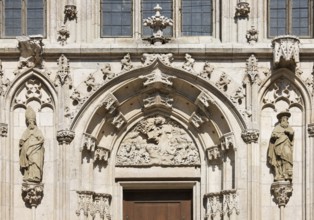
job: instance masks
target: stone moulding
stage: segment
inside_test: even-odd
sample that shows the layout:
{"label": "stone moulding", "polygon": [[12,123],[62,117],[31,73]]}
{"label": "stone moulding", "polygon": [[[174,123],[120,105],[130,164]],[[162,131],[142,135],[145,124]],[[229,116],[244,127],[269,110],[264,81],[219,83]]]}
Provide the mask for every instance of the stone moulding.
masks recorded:
{"label": "stone moulding", "polygon": [[259,136],[259,130],[255,129],[248,129],[244,131],[243,131],[241,135],[242,138],[244,142],[248,144],[253,143],[257,143]]}
{"label": "stone moulding", "polygon": [[0,123],[0,137],[7,137],[8,131],[8,124],[4,123]]}
{"label": "stone moulding", "polygon": [[205,194],[204,197],[206,200],[206,216],[207,220],[213,219],[217,216],[221,216],[226,215],[230,216],[234,213],[238,215],[240,214],[239,203],[239,196],[236,189],[233,189],[229,190],[223,190],[219,192],[213,192]]}
{"label": "stone moulding", "polygon": [[40,183],[35,183],[26,182],[22,183],[22,196],[23,200],[28,207],[35,207],[35,208],[40,204],[43,197],[44,185]]}
{"label": "stone moulding", "polygon": [[272,40],[273,54],[273,58],[274,66],[277,68],[286,67],[294,70],[294,68],[298,65],[300,61],[299,54],[299,47],[300,41],[298,37],[290,35],[282,35],[284,36],[279,36],[275,38]]}
{"label": "stone moulding", "polygon": [[64,129],[66,130],[61,130],[57,131],[57,140],[59,144],[60,145],[65,144],[69,145],[71,143],[75,136],[75,132],[71,131],[72,130]]}
{"label": "stone moulding", "polygon": [[289,200],[292,195],[293,189],[292,183],[289,181],[280,181],[272,183],[271,187],[271,191],[274,197],[274,200],[279,207],[285,207]]}
{"label": "stone moulding", "polygon": [[110,205],[112,197],[110,194],[104,193],[98,193],[91,191],[77,191],[78,199],[78,207],[76,211],[76,215],[79,217],[83,211],[84,216],[86,217],[90,216],[94,218],[97,212],[98,213],[99,213],[101,219],[106,220],[111,220],[110,207]]}

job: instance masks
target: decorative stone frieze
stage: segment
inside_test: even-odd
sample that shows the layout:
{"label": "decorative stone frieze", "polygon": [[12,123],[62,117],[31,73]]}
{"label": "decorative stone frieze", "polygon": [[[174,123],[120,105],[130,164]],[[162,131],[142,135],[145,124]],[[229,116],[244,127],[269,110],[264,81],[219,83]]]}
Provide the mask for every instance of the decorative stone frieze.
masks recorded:
{"label": "decorative stone frieze", "polygon": [[127,133],[118,150],[116,158],[116,166],[126,167],[151,166],[200,166],[200,155],[193,141],[186,131],[177,123],[171,119],[158,115],[140,121]]}
{"label": "decorative stone frieze", "polygon": [[25,67],[28,68],[32,68],[36,67],[39,68],[43,68],[43,48],[44,44],[42,42],[43,36],[41,35],[32,35],[28,36],[19,36],[15,38],[19,41],[18,46],[19,51],[20,49],[20,56],[19,60],[18,69],[15,73],[19,73],[19,70]]}
{"label": "decorative stone frieze", "polygon": [[75,136],[75,132],[71,131],[67,129],[63,130],[61,130],[57,131],[57,140],[59,144],[60,145],[65,144],[69,145],[71,143]]}
{"label": "decorative stone frieze", "polygon": [[122,125],[126,123],[127,121],[123,114],[120,111],[113,119],[111,122],[112,125],[116,127],[116,129],[120,130],[119,129],[123,126]]}
{"label": "decorative stone frieze", "polygon": [[257,143],[259,136],[259,130],[255,129],[248,129],[244,131],[243,131],[241,135],[242,138],[244,142],[248,144],[253,143]]}
{"label": "decorative stone frieze", "polygon": [[104,106],[107,111],[111,114],[116,110],[119,105],[119,103],[117,99],[112,93],[108,93],[105,98],[102,102],[103,103],[98,106],[99,107],[100,107]]}
{"label": "decorative stone frieze", "polygon": [[216,83],[216,85],[220,90],[227,91],[228,89],[228,85],[229,85],[231,81],[228,77],[226,73],[222,73],[222,74],[219,79]]}
{"label": "decorative stone frieze", "polygon": [[129,52],[128,55],[127,53],[121,61],[121,71],[124,72],[132,70],[134,67],[131,61],[131,58]]}
{"label": "decorative stone frieze", "polygon": [[190,120],[189,118],[189,122],[193,124],[196,128],[200,128],[202,124],[203,124],[207,121],[209,120],[205,117],[200,115],[196,112],[193,112],[191,115]]}
{"label": "decorative stone frieze", "polygon": [[62,86],[66,84],[70,86],[68,87],[72,87],[72,79],[70,75],[69,61],[64,54],[61,54],[61,55],[58,60],[58,71],[54,81],[56,87],[57,86]]}
{"label": "decorative stone frieze", "polygon": [[153,36],[147,38],[142,39],[148,41],[152,44],[156,45],[160,45],[168,42],[170,39],[163,36],[163,30],[169,26],[173,26],[173,20],[164,16],[162,16],[160,12],[161,12],[162,8],[158,4],[154,7],[155,13],[156,14],[143,20],[144,27],[145,26],[147,26],[153,29]]}
{"label": "decorative stone frieze", "polygon": [[112,66],[108,63],[104,64],[103,68],[101,68],[101,71],[103,75],[103,79],[105,80],[109,80],[113,79],[116,75],[116,74],[112,72],[111,67]]}
{"label": "decorative stone frieze", "polygon": [[1,59],[0,61],[0,96],[3,96],[6,92],[8,88],[10,85],[10,80],[8,78],[4,77],[4,73]]}
{"label": "decorative stone frieze", "polygon": [[68,21],[70,21],[75,20],[77,23],[77,14],[78,12],[75,5],[73,4],[67,4],[66,6],[65,4],[64,15],[65,15],[64,18],[64,24]]}
{"label": "decorative stone frieze", "polygon": [[207,155],[208,160],[211,161],[216,160],[221,158],[221,154],[219,146],[214,146],[210,147],[206,149]]}
{"label": "decorative stone frieze", "polygon": [[208,220],[213,219],[217,216],[221,216],[226,215],[230,216],[234,215],[238,215],[240,214],[239,203],[239,196],[236,189],[233,189],[229,190],[223,190],[219,192],[214,192],[206,194],[204,196],[206,200],[206,217]]}
{"label": "decorative stone frieze", "polygon": [[110,194],[104,193],[98,193],[91,191],[77,191],[78,197],[78,207],[76,211],[77,216],[80,216],[83,211],[84,216],[87,217],[91,216],[94,220],[96,214],[98,213],[99,214],[101,219],[106,220],[111,220],[110,207],[111,200],[112,196]]}
{"label": "decorative stone frieze", "polygon": [[22,197],[27,207],[35,207],[35,208],[40,204],[43,197],[44,185],[40,183],[23,182],[22,185]]}
{"label": "decorative stone frieze", "polygon": [[59,43],[63,46],[67,43],[66,42],[70,35],[70,32],[66,29],[65,25],[62,25],[60,30],[58,30],[58,36],[59,34],[58,39]]}
{"label": "decorative stone frieze", "polygon": [[249,3],[242,1],[244,0],[239,0],[241,1],[237,4],[235,15],[235,17],[241,18],[245,18],[249,16],[250,10]]}
{"label": "decorative stone frieze", "polygon": [[15,104],[15,106],[21,106],[25,108],[30,101],[37,101],[40,105],[41,108],[45,106],[48,107],[46,106],[53,108],[52,98],[50,94],[43,87],[41,82],[36,78],[32,78],[25,82],[24,87],[16,96],[14,100]]}
{"label": "decorative stone frieze", "polygon": [[314,123],[310,124],[308,124],[308,131],[309,137],[314,137]]}
{"label": "decorative stone frieze", "polygon": [[164,54],[150,54],[144,53],[142,56],[141,60],[143,61],[143,66],[148,66],[150,65],[158,59],[161,62],[165,65],[170,67],[173,60],[173,55],[172,53]]}
{"label": "decorative stone frieze", "polygon": [[210,79],[211,75],[214,70],[214,68],[207,60],[204,65],[203,69],[198,75],[203,78],[208,79]]}
{"label": "decorative stone frieze", "polygon": [[235,140],[233,132],[228,132],[230,133],[223,134],[220,138],[222,151],[223,150],[236,149]]}
{"label": "decorative stone frieze", "polygon": [[271,191],[275,201],[278,206],[281,207],[281,206],[285,207],[289,200],[292,195],[293,190],[292,183],[289,181],[277,181],[279,182],[274,182],[271,186]]}
{"label": "decorative stone frieze", "polygon": [[193,70],[195,62],[195,61],[190,54],[185,54],[185,60],[187,60],[183,63],[182,68],[183,69],[187,71],[188,72],[195,72],[194,68]]}
{"label": "decorative stone frieze", "polygon": [[252,26],[251,29],[248,30],[246,36],[247,42],[252,45],[256,43],[258,40],[258,32],[254,26]]}
{"label": "decorative stone frieze", "polygon": [[159,69],[156,69],[150,74],[143,76],[143,75],[138,78],[145,79],[147,80],[142,84],[146,87],[151,87],[156,89],[160,89],[170,87],[174,84],[169,80],[176,78],[177,77],[167,75],[167,74],[162,73]]}
{"label": "decorative stone frieze", "polygon": [[171,109],[174,100],[171,96],[157,92],[155,93],[150,95],[143,99],[144,108],[159,107],[163,107]]}
{"label": "decorative stone frieze", "polygon": [[256,57],[255,57],[253,53],[247,60],[246,67],[246,72],[251,84],[257,83],[259,85],[261,82],[261,80],[258,74],[258,61]]}
{"label": "decorative stone frieze", "polygon": [[283,36],[279,36],[275,38],[272,40],[273,52],[273,58],[274,66],[277,68],[286,67],[294,70],[297,65],[298,65],[300,61],[299,56],[299,45],[300,41],[297,36],[285,35]]}
{"label": "decorative stone frieze", "polygon": [[0,137],[7,137],[8,133],[8,124],[4,123],[0,123]]}

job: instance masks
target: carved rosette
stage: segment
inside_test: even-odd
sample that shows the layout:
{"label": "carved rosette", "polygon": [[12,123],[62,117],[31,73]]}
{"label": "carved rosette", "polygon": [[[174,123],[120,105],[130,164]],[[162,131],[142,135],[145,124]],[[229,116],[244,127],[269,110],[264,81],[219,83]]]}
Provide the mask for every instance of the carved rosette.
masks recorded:
{"label": "carved rosette", "polygon": [[60,145],[65,144],[69,145],[71,143],[75,136],[75,132],[71,131],[67,129],[63,130],[61,130],[57,131],[57,140],[59,144]]}
{"label": "carved rosette", "polygon": [[300,61],[299,56],[299,48],[300,40],[295,36],[286,35],[282,36],[278,36],[272,40],[273,52],[273,60],[275,67],[286,67],[294,69],[294,67],[296,67]]}
{"label": "carved rosette", "polygon": [[272,183],[271,187],[271,191],[274,197],[274,199],[277,205],[280,207],[282,206],[285,207],[289,200],[292,195],[293,190],[292,183],[289,181],[280,181]]}
{"label": "carved rosette", "polygon": [[36,208],[41,202],[43,195],[44,185],[39,183],[35,183],[26,182],[22,183],[22,196],[23,200],[28,207],[34,207]]}
{"label": "carved rosette", "polygon": [[248,144],[253,143],[257,143],[259,136],[259,130],[255,129],[248,129],[244,131],[243,131],[241,135],[242,138],[244,142]]}
{"label": "carved rosette", "polygon": [[308,124],[308,129],[309,137],[314,137],[314,123],[310,124]]}
{"label": "carved rosette", "polygon": [[229,190],[225,190],[218,192],[214,192],[203,195],[206,199],[206,218],[209,220],[209,219],[213,219],[217,216],[221,216],[226,215],[230,216],[235,214],[238,215],[240,214],[239,203],[239,196],[236,189],[233,189]]}
{"label": "carved rosette", "polygon": [[198,150],[193,141],[186,131],[177,123],[171,119],[158,115],[159,116],[150,117],[139,122],[131,129],[122,142],[117,153],[116,166],[124,167],[153,166],[200,166],[200,158]]}
{"label": "carved rosette", "polygon": [[80,216],[82,212],[87,218],[89,215],[94,219],[97,213],[99,214],[101,219],[106,220],[111,220],[110,208],[110,204],[112,196],[110,194],[104,193],[96,193],[92,191],[77,191],[78,197],[78,208],[76,211],[77,216]]}
{"label": "carved rosette", "polygon": [[0,123],[0,137],[7,137],[8,131],[8,124],[4,123]]}

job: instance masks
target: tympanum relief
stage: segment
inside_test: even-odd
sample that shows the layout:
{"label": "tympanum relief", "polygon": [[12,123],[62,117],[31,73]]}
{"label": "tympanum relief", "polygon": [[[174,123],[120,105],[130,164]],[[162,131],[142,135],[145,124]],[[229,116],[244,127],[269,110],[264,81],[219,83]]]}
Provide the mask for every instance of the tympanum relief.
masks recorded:
{"label": "tympanum relief", "polygon": [[160,115],[150,117],[137,123],[134,127],[126,136],[122,142],[118,151],[116,166],[200,166],[200,157],[196,146],[191,138],[184,129],[180,127],[178,123],[170,119]]}

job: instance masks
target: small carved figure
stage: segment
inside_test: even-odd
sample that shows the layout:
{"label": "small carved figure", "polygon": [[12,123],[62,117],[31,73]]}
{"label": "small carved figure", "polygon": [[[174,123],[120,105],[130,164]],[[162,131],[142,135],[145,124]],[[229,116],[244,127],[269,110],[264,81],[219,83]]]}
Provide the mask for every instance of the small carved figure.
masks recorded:
{"label": "small carved figure", "polygon": [[282,181],[287,180],[292,181],[293,167],[293,152],[294,130],[289,125],[288,118],[292,115],[286,111],[284,112],[280,112],[277,116],[279,123],[277,124],[272,132],[269,146],[268,151],[268,162],[274,167],[275,171],[275,176],[274,181]]}
{"label": "small carved figure", "polygon": [[37,127],[36,122],[36,116],[35,112],[32,108],[28,106],[25,113],[27,129],[24,132],[19,142],[20,148],[20,157],[19,159],[21,171],[24,176],[23,180],[26,182],[31,182],[40,183],[42,180],[44,160],[44,138],[41,130]]}
{"label": "small carved figure", "polygon": [[77,13],[78,13],[75,5],[65,5],[64,14],[65,14],[64,21],[64,25],[67,21],[67,20],[71,21],[72,20],[76,20],[77,23]]}
{"label": "small carved figure", "polygon": [[228,83],[229,85],[231,81],[227,76],[226,73],[223,72],[221,76],[220,77],[219,81],[216,82],[216,86],[220,89],[226,91],[227,91],[228,87]]}
{"label": "small carved figure", "polygon": [[122,66],[121,69],[123,71],[129,71],[133,68],[133,64],[131,63],[131,59],[130,54],[126,54],[122,60],[121,61]]}
{"label": "small carved figure", "polygon": [[186,60],[183,65],[182,68],[189,72],[193,71],[194,64],[195,62],[195,58],[194,60],[190,54],[186,54],[185,57]]}

